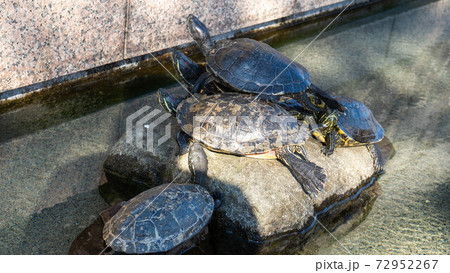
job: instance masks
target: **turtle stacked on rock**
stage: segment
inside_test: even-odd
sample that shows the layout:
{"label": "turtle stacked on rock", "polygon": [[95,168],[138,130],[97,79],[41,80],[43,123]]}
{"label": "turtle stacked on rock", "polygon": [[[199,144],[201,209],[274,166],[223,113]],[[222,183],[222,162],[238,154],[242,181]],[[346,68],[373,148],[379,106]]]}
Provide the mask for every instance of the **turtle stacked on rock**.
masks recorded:
{"label": "turtle stacked on rock", "polygon": [[[197,95],[183,99],[172,97],[161,88],[158,92],[159,103],[169,112],[174,114],[183,132],[208,149],[216,152],[257,158],[278,159],[286,166],[301,185],[306,193],[315,195],[322,190],[326,180],[326,173],[322,168],[309,161],[303,145],[310,134],[308,125],[298,120],[287,111],[277,104],[269,104],[258,100],[254,100],[254,96],[232,93],[224,93],[212,95]],[[183,138],[178,143],[188,143]],[[184,150],[181,144],[181,150]]]}
{"label": "turtle stacked on rock", "polygon": [[[179,77],[195,95],[177,98],[160,89],[157,95],[160,104],[176,117],[181,130],[177,137],[181,155],[188,152],[188,164],[192,177],[192,184],[165,183],[143,192],[128,201],[103,227],[103,239],[115,252],[131,254],[166,253],[182,253],[190,248],[204,234],[215,209],[221,204],[221,194],[209,194],[206,186],[208,167],[208,162],[204,148],[220,153],[264,159],[279,159],[311,199],[323,190],[328,178],[324,169],[308,159],[304,144],[311,135],[324,144],[323,153],[330,156],[337,147],[349,147],[367,145],[373,156],[375,165],[381,165],[375,146],[370,145],[382,140],[384,132],[368,108],[358,101],[349,98],[332,96],[311,83],[310,75],[304,67],[265,44],[251,39],[238,39],[213,42],[206,27],[192,14],[188,18],[188,29],[192,37],[197,43],[206,59],[205,63],[197,64],[176,50],[172,56],[175,69]],[[299,186],[293,181],[294,187]]]}
{"label": "turtle stacked on rock", "polygon": [[[307,95],[312,104],[323,110],[312,114],[299,107],[295,100],[285,96],[280,96],[277,100],[277,104],[281,105],[293,115],[309,124],[319,124],[318,130],[312,130],[312,135],[318,140],[324,144],[322,151],[325,155],[329,155],[333,154],[336,147],[346,147],[367,146],[372,153],[377,148],[373,144],[378,143],[384,136],[384,130],[375,118],[369,108],[362,103],[355,99],[341,96],[332,96],[345,108],[344,112],[332,111],[331,113],[327,111],[327,106],[321,98],[311,94]],[[188,88],[192,88],[197,79],[204,73],[204,66],[198,64],[179,51],[174,51],[172,54],[172,60],[177,75]],[[199,92],[210,94],[216,92],[229,92],[230,88],[224,88],[217,90],[216,86],[208,85]]]}
{"label": "turtle stacked on rock", "polygon": [[252,39],[244,38],[214,42],[211,38],[208,29],[198,18],[191,14],[188,18],[187,23],[188,31],[199,47],[206,59],[206,71],[198,78],[193,86],[193,93],[197,92],[207,83],[213,81],[235,91],[253,94],[271,101],[277,101],[280,95],[290,96],[296,100],[302,108],[312,112],[324,111],[323,107],[319,108],[308,99],[307,93],[313,94],[321,98],[331,110],[345,111],[341,104],[330,95],[311,83],[311,79],[307,70],[300,64],[288,58],[268,45]]}

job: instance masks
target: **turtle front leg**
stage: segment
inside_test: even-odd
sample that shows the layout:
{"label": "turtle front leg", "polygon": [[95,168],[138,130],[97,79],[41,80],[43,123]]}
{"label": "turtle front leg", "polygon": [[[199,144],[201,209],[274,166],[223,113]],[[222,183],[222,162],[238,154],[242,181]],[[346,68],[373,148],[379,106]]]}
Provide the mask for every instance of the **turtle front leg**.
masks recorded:
{"label": "turtle front leg", "polygon": [[213,77],[209,72],[205,72],[198,78],[193,87],[192,92],[193,93],[202,93],[202,88],[213,81]]}
{"label": "turtle front leg", "polygon": [[206,189],[208,163],[206,154],[202,146],[199,143],[195,142],[190,146],[188,157],[188,165],[192,175],[192,182],[202,186]]}
{"label": "turtle front leg", "polygon": [[[198,142],[194,142],[189,148],[188,161],[188,165],[192,175],[192,183],[200,185],[206,189],[207,189],[207,177],[208,163],[207,156],[202,146]],[[211,194],[214,200],[214,209],[218,209],[222,205],[223,201],[223,195],[220,191],[216,191]]]}
{"label": "turtle front leg", "polygon": [[336,144],[336,132],[337,131],[333,130],[332,131],[326,134],[325,137],[325,145],[321,150],[324,155],[328,156],[333,154],[335,150]]}
{"label": "turtle front leg", "polygon": [[217,192],[212,193],[211,196],[213,197],[214,201],[214,209],[217,209],[222,205],[223,201],[223,195],[222,193],[217,191]]}
{"label": "turtle front leg", "polygon": [[319,118],[318,122],[326,127],[322,129],[325,135],[325,147],[322,148],[322,153],[328,156],[334,153],[334,152],[336,145],[336,134],[338,114],[337,110],[333,110],[330,114],[324,114]]}
{"label": "turtle front leg", "polygon": [[182,131],[179,131],[176,136],[176,140],[179,147],[179,152],[178,156],[181,156],[189,152],[189,148],[192,141],[192,138],[188,135]]}

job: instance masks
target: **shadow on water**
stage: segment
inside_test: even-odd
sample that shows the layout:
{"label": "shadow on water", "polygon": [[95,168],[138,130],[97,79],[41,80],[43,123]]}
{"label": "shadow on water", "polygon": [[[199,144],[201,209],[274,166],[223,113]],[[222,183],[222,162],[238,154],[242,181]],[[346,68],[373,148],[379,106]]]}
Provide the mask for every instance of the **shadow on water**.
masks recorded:
{"label": "shadow on water", "polygon": [[89,114],[130,99],[135,98],[150,92],[154,92],[160,87],[167,86],[175,81],[164,74],[157,74],[155,77],[154,73],[149,76],[137,74],[125,82],[120,82],[118,78],[111,78],[90,82],[67,88],[62,88],[54,87],[55,90],[44,90],[41,95],[34,96],[28,104],[17,108],[11,107],[12,111],[4,107],[0,109],[0,127],[2,132],[0,135],[0,144],[9,140],[40,131],[45,129]]}
{"label": "shadow on water", "polygon": [[[224,193],[233,191],[233,201],[225,196],[220,208],[215,211],[207,233],[202,235],[200,239],[191,240],[193,247],[182,254],[312,254],[316,254],[322,247],[334,245],[335,241],[327,231],[332,232],[335,237],[340,238],[358,226],[367,216],[371,210],[380,191],[380,187],[373,177],[371,182],[346,198],[336,203],[329,204],[326,208],[318,208],[317,219],[328,229],[325,229],[312,219],[308,220],[307,228],[271,238],[260,239],[257,231],[247,226],[258,226],[256,217],[254,213],[253,208],[239,188],[223,182],[214,180],[214,188],[209,187],[209,191],[218,191]],[[101,238],[101,230],[104,225],[103,217],[99,217],[96,221],[79,235],[72,245],[70,254],[97,254],[107,246]],[[236,207],[235,200],[239,200],[239,207],[246,208],[239,212],[234,211],[241,219],[234,223],[226,216],[230,206]],[[117,198],[109,210],[113,209],[116,204],[129,198],[128,194],[121,199]],[[113,189],[117,186],[106,182],[103,194],[107,194],[107,189]],[[188,181],[174,181],[174,183],[184,183]],[[134,195],[140,194],[137,190]],[[94,238],[91,234],[97,234]],[[245,224],[246,228],[240,225]]]}
{"label": "shadow on water", "polygon": [[[87,226],[96,219],[98,213],[105,208],[105,203],[99,198],[97,190],[92,190],[87,192],[73,196],[68,198],[66,202],[58,203],[52,207],[43,209],[41,212],[33,214],[25,228],[25,234],[22,239],[20,254],[66,254],[72,241],[76,238],[77,234],[83,230]],[[13,252],[17,254],[20,252]]]}
{"label": "shadow on water", "polygon": [[424,193],[420,193],[425,200],[426,204],[423,209],[428,210],[430,214],[437,214],[441,216],[439,218],[445,221],[442,226],[443,232],[445,232],[445,227],[450,227],[450,198],[449,200],[450,192],[450,177],[445,183],[439,184],[432,190],[428,191]]}
{"label": "shadow on water", "polygon": [[[96,218],[99,212],[105,209],[107,205],[100,197],[97,189],[98,181],[100,174],[100,168],[105,156],[104,152],[92,155],[78,158],[79,159],[67,163],[57,170],[51,178],[47,185],[47,190],[43,192],[36,208],[36,212],[32,214],[30,219],[26,225],[22,245],[24,246],[21,251],[15,252],[22,254],[66,254],[70,244],[78,234]],[[92,165],[98,166],[98,171],[85,172],[85,169],[92,169]]]}

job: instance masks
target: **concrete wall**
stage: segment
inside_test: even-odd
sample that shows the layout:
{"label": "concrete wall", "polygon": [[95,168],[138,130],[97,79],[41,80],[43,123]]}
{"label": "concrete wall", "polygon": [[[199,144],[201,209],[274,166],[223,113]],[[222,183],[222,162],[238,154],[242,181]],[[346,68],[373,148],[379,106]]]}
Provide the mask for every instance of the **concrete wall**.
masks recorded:
{"label": "concrete wall", "polygon": [[228,1],[198,0],[76,0],[69,1],[51,0],[34,1],[30,0],[13,1],[7,0],[0,0],[0,93],[9,90],[48,80],[65,75],[185,43],[190,41],[185,26],[185,19],[190,12],[196,15],[210,28],[213,35],[245,27],[340,2],[352,2],[337,0],[232,0]]}

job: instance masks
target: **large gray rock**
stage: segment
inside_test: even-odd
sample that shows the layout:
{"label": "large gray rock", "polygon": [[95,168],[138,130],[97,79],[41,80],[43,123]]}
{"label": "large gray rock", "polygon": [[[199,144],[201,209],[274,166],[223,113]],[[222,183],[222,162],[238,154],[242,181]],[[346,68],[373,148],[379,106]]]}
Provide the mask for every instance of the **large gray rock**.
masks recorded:
{"label": "large gray rock", "polygon": [[[310,160],[327,170],[328,181],[323,192],[316,197],[311,198],[305,194],[300,185],[282,163],[276,160],[265,160],[234,156],[206,151],[208,158],[208,188],[211,192],[218,191],[223,194],[223,204],[214,214],[211,224],[211,232],[215,253],[314,253],[317,246],[323,244],[312,242],[324,240],[318,234],[326,234],[322,237],[334,242],[331,236],[323,232],[322,224],[328,229],[338,230],[337,226],[342,226],[340,233],[344,234],[365,218],[379,192],[378,185],[371,186],[377,173],[371,155],[366,147],[340,148],[331,156],[325,156],[320,153],[321,144],[310,138],[305,144]],[[151,187],[170,182],[183,183],[190,181],[190,174],[187,162],[187,155],[177,157],[178,145],[173,137],[150,152],[127,143],[124,135],[112,150],[104,165],[104,170],[109,184],[135,186],[137,192],[144,188]],[[173,136],[178,127],[175,119],[170,118]],[[156,132],[155,139],[159,139],[164,132]],[[315,223],[315,215],[319,219]]]}

